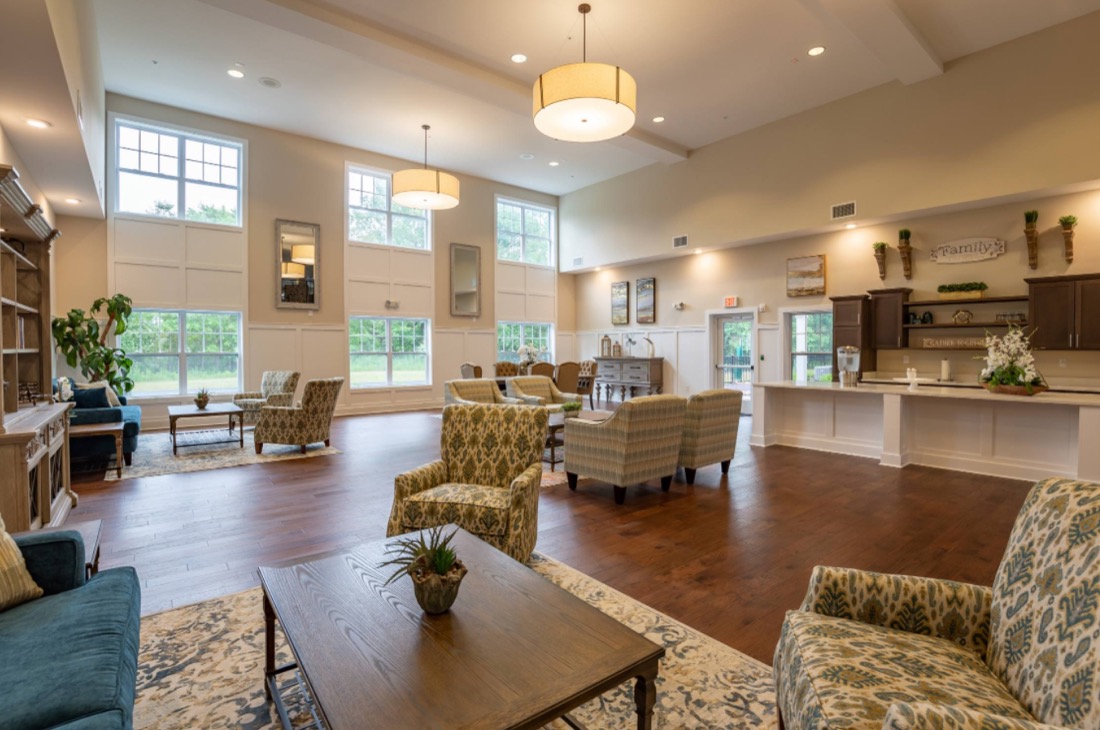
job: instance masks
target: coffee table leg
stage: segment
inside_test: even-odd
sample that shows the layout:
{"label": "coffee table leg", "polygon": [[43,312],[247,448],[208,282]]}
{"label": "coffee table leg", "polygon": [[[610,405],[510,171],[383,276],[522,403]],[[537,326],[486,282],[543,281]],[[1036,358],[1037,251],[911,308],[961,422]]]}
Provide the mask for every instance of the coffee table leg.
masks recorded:
{"label": "coffee table leg", "polygon": [[123,437],[122,433],[115,433],[116,457],[116,477],[121,479],[123,467]]}
{"label": "coffee table leg", "polygon": [[173,449],[173,455],[176,456],[178,452],[177,451],[176,423],[176,418],[170,417],[170,431],[172,439]]}
{"label": "coffee table leg", "polygon": [[[239,420],[238,427],[240,448],[243,449],[244,443],[243,437],[244,433],[244,418],[243,413],[236,414]],[[232,424],[232,417],[231,422]]]}
{"label": "coffee table leg", "polygon": [[265,626],[265,680],[264,684],[266,700],[272,700],[271,685],[270,681],[275,670],[275,631],[274,626],[275,614],[265,591],[263,598],[263,607]]}
{"label": "coffee table leg", "polygon": [[656,697],[656,689],[655,685],[657,674],[657,665],[655,664],[644,673],[637,676],[634,692],[634,696],[638,718],[637,726],[639,730],[650,730],[653,726],[653,713]]}

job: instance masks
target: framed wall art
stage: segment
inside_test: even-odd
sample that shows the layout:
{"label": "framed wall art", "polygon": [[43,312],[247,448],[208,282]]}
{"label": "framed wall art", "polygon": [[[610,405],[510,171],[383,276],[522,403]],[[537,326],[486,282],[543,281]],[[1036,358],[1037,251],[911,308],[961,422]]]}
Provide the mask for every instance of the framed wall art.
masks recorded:
{"label": "framed wall art", "polygon": [[824,295],[826,291],[826,271],[825,254],[788,259],[786,277],[788,297],[796,297]]}
{"label": "framed wall art", "polygon": [[650,277],[636,280],[636,321],[640,324],[650,324],[655,322],[655,278]]}
{"label": "framed wall art", "polygon": [[629,323],[629,282],[624,281],[611,283],[611,321],[613,325],[621,325]]}

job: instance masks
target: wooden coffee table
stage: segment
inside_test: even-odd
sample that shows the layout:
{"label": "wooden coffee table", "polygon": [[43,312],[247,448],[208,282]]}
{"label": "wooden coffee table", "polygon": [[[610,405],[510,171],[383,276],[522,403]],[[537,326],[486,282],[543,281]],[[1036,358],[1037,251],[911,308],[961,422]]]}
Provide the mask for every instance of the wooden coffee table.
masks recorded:
{"label": "wooden coffee table", "polygon": [[[345,730],[369,726],[390,729],[440,727],[487,728],[536,728],[633,678],[638,728],[652,728],[658,662],[665,650],[470,534],[460,529],[453,544],[469,570],[450,613],[428,617],[416,604],[410,579],[404,577],[384,587],[392,569],[380,567],[394,538],[259,569],[266,626],[266,693],[276,706],[284,727],[291,725],[278,691],[277,675],[298,668],[325,728]],[[275,619],[280,623],[297,663],[275,667]]]}
{"label": "wooden coffee table", "polygon": [[234,419],[238,422],[238,437],[219,441],[209,441],[193,444],[184,444],[184,446],[239,442],[239,446],[243,449],[244,421],[244,412],[239,406],[229,403],[211,403],[203,410],[194,405],[173,405],[168,407],[171,434],[174,456],[178,454],[177,433],[177,421],[181,419],[206,417],[222,415],[228,416],[228,430],[231,436],[234,430]]}
{"label": "wooden coffee table", "polygon": [[[566,419],[563,412],[549,414],[548,420],[548,434],[543,455],[543,461],[549,463],[552,473],[556,465],[564,461],[564,430]],[[610,411],[598,410],[582,411],[575,417],[584,420],[598,422],[605,421],[614,414]]]}

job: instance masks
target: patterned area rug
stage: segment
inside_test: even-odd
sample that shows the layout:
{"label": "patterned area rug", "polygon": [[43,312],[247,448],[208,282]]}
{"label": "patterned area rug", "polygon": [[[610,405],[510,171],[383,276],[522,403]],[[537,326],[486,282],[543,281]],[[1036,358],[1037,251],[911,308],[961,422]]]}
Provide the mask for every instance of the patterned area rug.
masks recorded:
{"label": "patterned area rug", "polygon": [[[137,478],[232,467],[338,454],[340,450],[319,443],[309,446],[303,455],[297,445],[264,444],[264,454],[256,455],[252,431],[245,429],[243,449],[238,444],[236,431],[231,435],[225,428],[217,430],[179,431],[177,436],[179,444],[178,455],[173,456],[171,434],[160,432],[139,435],[139,448],[134,452],[132,465],[124,467],[121,479]],[[103,480],[108,481],[118,480],[112,463]]]}
{"label": "patterned area rug", "polygon": [[[279,727],[278,719],[264,697],[262,682],[264,636],[260,588],[143,618],[135,727],[160,730],[200,728],[242,728],[246,730],[273,730]],[[565,565],[536,553],[529,564],[535,571],[666,649],[658,678],[655,728],[776,728],[774,688],[770,668],[658,612]],[[635,721],[632,683],[627,683],[571,712],[570,716],[589,729],[634,727]],[[290,709],[296,728],[308,726],[312,720],[309,705],[301,696]],[[285,646],[280,640],[280,663],[289,658]],[[549,726],[556,729],[567,727],[560,721]]]}

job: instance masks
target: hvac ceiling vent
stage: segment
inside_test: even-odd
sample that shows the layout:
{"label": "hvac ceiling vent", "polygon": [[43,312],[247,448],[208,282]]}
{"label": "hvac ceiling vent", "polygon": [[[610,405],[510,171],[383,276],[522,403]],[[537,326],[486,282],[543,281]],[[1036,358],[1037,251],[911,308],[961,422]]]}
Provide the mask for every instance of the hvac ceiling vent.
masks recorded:
{"label": "hvac ceiling vent", "polygon": [[831,207],[831,219],[834,220],[853,217],[856,215],[856,201],[852,201],[840,204],[836,204]]}
{"label": "hvac ceiling vent", "polygon": [[573,260],[573,267],[579,267],[583,266],[584,261],[584,257],[575,257]]}
{"label": "hvac ceiling vent", "polygon": [[680,235],[682,236],[677,236],[672,239],[672,246],[674,249],[685,248],[688,246],[688,239],[687,235]]}

